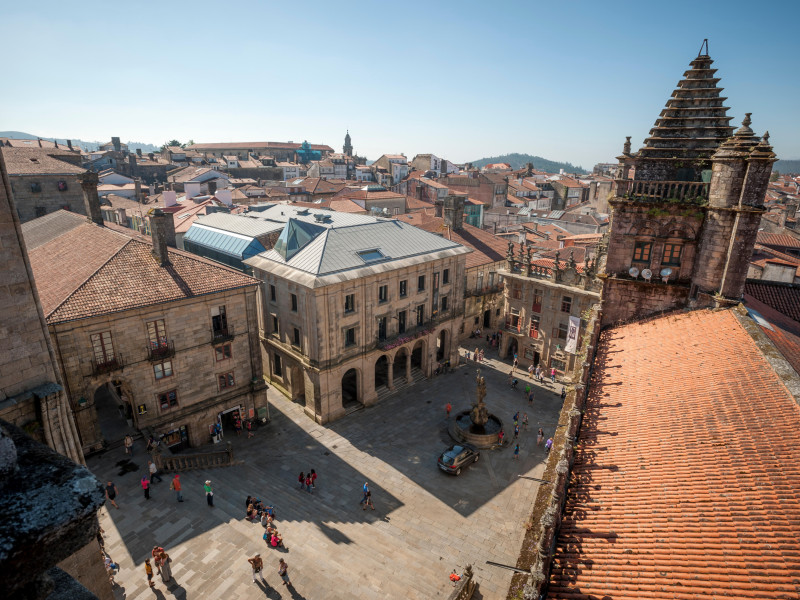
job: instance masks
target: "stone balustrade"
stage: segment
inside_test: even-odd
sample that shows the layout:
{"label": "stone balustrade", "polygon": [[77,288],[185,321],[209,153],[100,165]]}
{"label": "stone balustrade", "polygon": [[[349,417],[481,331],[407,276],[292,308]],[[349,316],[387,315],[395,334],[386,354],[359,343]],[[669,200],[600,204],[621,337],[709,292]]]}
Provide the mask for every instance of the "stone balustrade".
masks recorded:
{"label": "stone balustrade", "polygon": [[708,200],[710,183],[701,182],[671,181],[640,180],[616,180],[618,197],[644,201],[677,201],[687,203],[703,204]]}
{"label": "stone balustrade", "polygon": [[229,466],[233,464],[233,450],[230,442],[226,442],[226,447],[224,450],[200,453],[169,455],[162,454],[157,452],[153,453],[153,459],[159,471],[166,472],[180,472],[198,469],[204,469]]}

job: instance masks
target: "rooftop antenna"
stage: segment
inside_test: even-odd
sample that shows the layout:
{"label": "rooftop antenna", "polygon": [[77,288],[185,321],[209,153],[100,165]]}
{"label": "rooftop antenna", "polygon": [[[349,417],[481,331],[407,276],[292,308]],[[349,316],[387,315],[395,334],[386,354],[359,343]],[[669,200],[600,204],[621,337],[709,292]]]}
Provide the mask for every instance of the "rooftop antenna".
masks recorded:
{"label": "rooftop antenna", "polygon": [[708,38],[704,39],[699,52],[698,54],[698,58],[704,55],[703,53],[703,49],[704,47],[706,51],[704,56],[708,56]]}

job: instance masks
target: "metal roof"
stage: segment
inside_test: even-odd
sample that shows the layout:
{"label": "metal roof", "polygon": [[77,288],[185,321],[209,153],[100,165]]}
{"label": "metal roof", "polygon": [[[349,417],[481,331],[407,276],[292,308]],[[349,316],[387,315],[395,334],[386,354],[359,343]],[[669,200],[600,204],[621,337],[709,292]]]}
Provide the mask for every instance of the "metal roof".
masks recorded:
{"label": "metal roof", "polygon": [[208,227],[195,222],[185,235],[183,240],[192,242],[196,244],[239,259],[245,259],[256,255],[265,250],[263,245],[253,237]]}
{"label": "metal roof", "polygon": [[203,225],[211,228],[243,235],[250,237],[257,237],[265,235],[269,233],[283,229],[284,224],[279,222],[271,221],[262,218],[263,212],[252,216],[240,215],[234,215],[226,213],[213,213],[208,215],[200,217],[196,220],[196,224]]}

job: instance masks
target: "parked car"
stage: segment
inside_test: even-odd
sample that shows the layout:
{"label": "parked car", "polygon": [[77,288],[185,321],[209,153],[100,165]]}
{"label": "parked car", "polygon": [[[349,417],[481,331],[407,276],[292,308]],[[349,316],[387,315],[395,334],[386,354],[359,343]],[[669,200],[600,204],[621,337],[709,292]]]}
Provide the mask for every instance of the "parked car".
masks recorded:
{"label": "parked car", "polygon": [[469,465],[478,461],[480,456],[478,449],[470,444],[464,443],[460,443],[452,446],[443,452],[438,459],[438,465],[440,469],[447,473],[458,475],[462,472],[462,469]]}

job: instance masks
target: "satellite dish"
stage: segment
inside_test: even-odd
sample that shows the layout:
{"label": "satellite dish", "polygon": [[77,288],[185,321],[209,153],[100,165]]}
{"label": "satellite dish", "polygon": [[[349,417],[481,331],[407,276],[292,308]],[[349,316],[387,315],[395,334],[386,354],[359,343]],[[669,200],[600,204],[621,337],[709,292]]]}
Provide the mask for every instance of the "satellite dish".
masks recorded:
{"label": "satellite dish", "polygon": [[650,269],[643,269],[641,272],[642,277],[646,280],[648,281],[652,278],[652,273]]}
{"label": "satellite dish", "polygon": [[661,269],[660,274],[664,283],[667,283],[669,277],[672,273],[672,269],[668,267]]}
{"label": "satellite dish", "polygon": [[635,267],[631,267],[628,272],[630,276],[634,278],[638,278],[639,273],[639,269]]}

